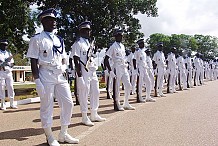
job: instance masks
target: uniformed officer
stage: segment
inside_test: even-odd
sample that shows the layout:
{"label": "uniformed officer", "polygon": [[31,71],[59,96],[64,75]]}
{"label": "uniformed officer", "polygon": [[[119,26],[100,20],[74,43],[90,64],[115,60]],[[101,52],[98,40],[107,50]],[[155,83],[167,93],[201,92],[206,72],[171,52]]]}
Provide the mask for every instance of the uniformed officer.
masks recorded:
{"label": "uniformed officer", "polygon": [[151,81],[151,90],[155,89],[154,88],[154,82],[155,84],[154,77],[154,73],[152,61],[151,56],[151,51],[149,48],[145,50],[146,55],[147,55],[146,59],[148,67],[148,69],[147,69],[149,77]]}
{"label": "uniformed officer", "polygon": [[[106,119],[99,116],[97,112],[99,105],[99,83],[98,78],[96,74],[96,71],[98,67],[95,62],[93,56],[94,58],[96,51],[95,53],[94,43],[90,42],[91,30],[91,25],[90,21],[86,21],[81,23],[78,27],[79,31],[79,38],[72,46],[71,52],[71,56],[70,56],[74,61],[76,71],[77,75],[77,81],[78,91],[79,95],[80,107],[82,114],[82,123],[88,126],[92,126],[94,125],[93,121],[105,121]],[[88,95],[90,92],[90,101],[91,113],[90,120],[87,115],[88,109]]]}
{"label": "uniformed officer", "polygon": [[188,81],[187,82],[190,88],[191,87],[192,89],[193,85],[192,80],[193,72],[193,68],[191,58],[191,51],[189,51],[186,58],[185,59],[185,63],[187,67],[186,66],[187,79]]}
{"label": "uniformed officer", "polygon": [[66,68],[65,63],[66,65],[66,54],[63,39],[58,36],[54,34],[54,29],[56,29],[56,17],[57,13],[56,10],[51,8],[42,12],[38,17],[39,21],[41,21],[44,30],[40,33],[34,36],[30,39],[28,53],[27,51],[27,55],[31,60],[31,67],[33,76],[35,80],[37,93],[40,97],[40,114],[42,126],[44,130],[47,140],[48,144],[52,146],[58,146],[60,145],[57,140],[53,136],[51,128],[52,124],[53,104],[53,100],[54,96],[56,97],[60,108],[61,108],[61,112],[60,116],[61,122],[61,130],[59,134],[58,140],[61,142],[73,143],[77,143],[80,141],[72,137],[67,133],[68,126],[72,122],[70,122],[72,114],[73,104],[70,88],[68,83],[66,79],[63,75]]}
{"label": "uniformed officer", "polygon": [[166,68],[165,55],[164,57],[163,48],[163,43],[161,42],[160,41],[157,45],[158,49],[156,53],[155,53],[153,57],[153,61],[156,63],[157,67],[155,71],[155,72],[157,76],[157,90],[158,96],[164,96],[163,91],[163,84],[164,76]]}
{"label": "uniformed officer", "polygon": [[181,53],[177,59],[178,69],[179,73],[180,77],[179,75],[180,79],[180,83],[184,84],[183,85],[183,89],[186,90],[187,90],[187,80],[186,69],[184,59],[182,55]]}
{"label": "uniformed officer", "polygon": [[[112,99],[112,94],[113,88],[112,90],[113,86],[113,77],[112,79],[109,73],[109,71],[105,64],[105,55],[102,61],[103,66],[104,64],[105,71],[104,69],[105,80],[107,93],[107,97],[108,99]],[[109,62],[110,66],[112,67],[113,66],[113,62],[111,58],[110,57]],[[108,49],[106,49],[106,52],[104,53],[106,53]]]}
{"label": "uniformed officer", "polygon": [[[130,81],[130,79],[127,67],[127,62],[125,59],[125,54],[126,56],[124,44],[123,46],[123,43],[122,45],[123,31],[119,29],[115,29],[114,33],[115,41],[110,47],[106,53],[105,60],[105,64],[106,66],[109,70],[110,75],[112,78],[116,77],[116,83],[115,89],[116,87],[115,93],[116,91],[115,95],[113,95],[115,98],[115,102],[117,109],[114,110],[119,110],[121,111],[125,109],[133,110],[136,108],[130,105],[128,99],[129,101],[130,92],[132,87]],[[119,89],[120,87],[120,82],[121,80],[124,85],[125,91],[125,96],[123,106],[120,105],[120,97],[119,99],[120,93]],[[111,69],[109,62],[109,58],[112,58],[113,62],[113,66]]]}
{"label": "uniformed officer", "polygon": [[194,61],[195,71],[194,69],[195,76],[194,80],[197,86],[200,86],[200,77],[201,71],[200,67],[201,69],[200,60],[200,54],[198,53],[196,53]]}
{"label": "uniformed officer", "polygon": [[172,46],[171,51],[168,55],[167,59],[168,63],[168,71],[170,75],[169,84],[169,92],[171,93],[175,93],[176,91],[176,84],[175,86],[176,78],[176,73],[177,73],[176,71],[178,67],[177,65],[176,56],[175,58],[176,49],[177,48],[173,47]]}
{"label": "uniformed officer", "polygon": [[150,101],[155,102],[155,99],[151,98],[150,93],[151,95],[151,81],[149,77],[148,70],[147,72],[148,68],[147,61],[147,56],[145,52],[144,39],[139,39],[137,42],[137,43],[139,47],[138,51],[135,54],[136,63],[137,69],[139,72],[139,83],[138,88],[139,86],[138,90],[139,98],[140,102],[145,102],[142,96],[142,88],[145,83],[146,91],[146,101]]}
{"label": "uniformed officer", "polygon": [[204,62],[205,66],[205,76],[207,80],[210,80],[210,68],[208,59],[207,58]]}
{"label": "uniformed officer", "polygon": [[204,67],[205,69],[204,64],[203,58],[204,60],[203,54],[200,54],[200,59],[199,57],[200,63],[200,84],[203,85],[204,83]]}
{"label": "uniformed officer", "polygon": [[136,93],[136,85],[137,75],[138,71],[134,69],[133,63],[134,55],[135,57],[136,46],[134,45],[132,46],[131,47],[131,53],[129,55],[127,60],[128,60],[129,65],[130,77],[132,88],[131,93],[132,95]]}
{"label": "uniformed officer", "polygon": [[14,92],[13,83],[12,68],[14,64],[14,62],[12,54],[7,50],[8,46],[8,41],[6,40],[1,40],[0,43],[0,90],[1,108],[2,110],[6,110],[5,97],[5,85],[6,85],[8,96],[10,99],[10,107],[16,109],[17,109],[17,107],[14,103]]}
{"label": "uniformed officer", "polygon": [[215,62],[216,64],[215,59],[213,60],[212,58],[209,62],[210,68],[210,78],[211,82],[213,80],[215,80]]}

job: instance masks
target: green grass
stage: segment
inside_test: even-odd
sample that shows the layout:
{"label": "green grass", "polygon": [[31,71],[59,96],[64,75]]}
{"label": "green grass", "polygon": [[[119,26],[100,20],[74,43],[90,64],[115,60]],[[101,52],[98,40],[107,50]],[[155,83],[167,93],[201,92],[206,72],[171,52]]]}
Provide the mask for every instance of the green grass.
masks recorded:
{"label": "green grass", "polygon": [[[38,96],[35,87],[36,89],[36,85],[34,84],[24,84],[20,85],[14,85],[15,93],[15,100],[20,100],[30,98],[36,97]],[[105,88],[106,86],[104,82],[101,82],[101,78],[99,78],[99,88]],[[71,92],[74,92],[74,79],[71,88],[70,86]]]}
{"label": "green grass", "polygon": [[14,89],[25,89],[32,88],[36,88],[36,85],[34,84],[25,84],[21,85],[14,85]]}

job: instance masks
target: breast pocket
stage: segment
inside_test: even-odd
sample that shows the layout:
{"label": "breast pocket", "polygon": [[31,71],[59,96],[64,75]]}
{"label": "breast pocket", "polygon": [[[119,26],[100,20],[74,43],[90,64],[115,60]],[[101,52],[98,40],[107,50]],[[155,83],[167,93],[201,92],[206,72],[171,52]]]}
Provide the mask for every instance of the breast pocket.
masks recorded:
{"label": "breast pocket", "polygon": [[53,44],[49,43],[51,42],[43,41],[45,42],[41,43],[39,52],[40,56],[40,57],[45,58],[47,58],[52,55],[52,50]]}

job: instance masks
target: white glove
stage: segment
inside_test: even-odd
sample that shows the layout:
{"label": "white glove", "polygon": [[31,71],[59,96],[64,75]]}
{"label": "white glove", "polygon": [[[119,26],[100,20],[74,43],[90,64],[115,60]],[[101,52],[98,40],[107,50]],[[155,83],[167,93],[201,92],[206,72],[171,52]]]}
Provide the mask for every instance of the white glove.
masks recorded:
{"label": "white glove", "polygon": [[65,72],[67,68],[66,69],[66,65],[61,65],[61,70],[63,74]]}
{"label": "white glove", "polygon": [[116,76],[114,72],[112,71],[110,71],[110,78],[113,78],[111,79],[116,78]]}
{"label": "white glove", "polygon": [[81,90],[85,89],[85,85],[86,87],[85,82],[83,78],[84,77],[79,77],[77,78],[77,82],[78,88],[82,89]]}
{"label": "white glove", "polygon": [[38,94],[40,97],[44,97],[45,93],[45,90],[43,85],[39,78],[35,80],[36,88],[36,90]]}
{"label": "white glove", "polygon": [[139,70],[135,69],[132,71],[132,75],[138,75],[138,71]]}

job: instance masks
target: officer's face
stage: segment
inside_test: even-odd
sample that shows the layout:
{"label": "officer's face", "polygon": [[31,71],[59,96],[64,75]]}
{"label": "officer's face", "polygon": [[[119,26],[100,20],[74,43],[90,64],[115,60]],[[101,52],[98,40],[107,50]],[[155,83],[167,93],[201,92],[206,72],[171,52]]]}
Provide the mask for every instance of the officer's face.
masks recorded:
{"label": "officer's face", "polygon": [[55,29],[57,28],[57,23],[55,18],[51,17],[47,17],[43,18],[41,22],[42,22],[43,27],[45,31],[51,32]]}
{"label": "officer's face", "polygon": [[131,50],[133,54],[135,51],[135,47],[132,47]]}
{"label": "officer's face", "polygon": [[122,41],[122,37],[124,37],[120,34],[117,34],[115,37],[116,42],[121,42]]}
{"label": "officer's face", "polygon": [[144,48],[144,42],[142,42],[138,44],[139,46],[139,48]]}
{"label": "officer's face", "polygon": [[4,44],[0,44],[0,49],[4,51],[8,48],[8,45]]}
{"label": "officer's face", "polygon": [[149,51],[147,51],[146,54],[147,56],[151,56],[151,52]]}
{"label": "officer's face", "polygon": [[85,28],[84,28],[80,30],[80,36],[88,39],[89,37],[90,39],[91,33],[91,29]]}
{"label": "officer's face", "polygon": [[158,49],[159,51],[163,51],[163,46],[161,44],[159,47],[158,45]]}

